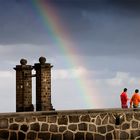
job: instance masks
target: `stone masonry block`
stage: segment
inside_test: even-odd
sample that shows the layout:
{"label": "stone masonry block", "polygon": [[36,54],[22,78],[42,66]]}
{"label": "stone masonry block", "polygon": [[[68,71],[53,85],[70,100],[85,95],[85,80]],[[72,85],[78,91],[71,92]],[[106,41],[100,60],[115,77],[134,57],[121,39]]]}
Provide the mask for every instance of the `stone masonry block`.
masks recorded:
{"label": "stone masonry block", "polygon": [[50,127],[49,131],[50,129],[50,132],[58,132],[58,126],[53,124],[51,124]]}
{"label": "stone masonry block", "polygon": [[40,138],[42,140],[50,140],[50,133],[43,132],[39,132],[38,134],[38,138]]}
{"label": "stone masonry block", "polygon": [[107,132],[113,131],[115,129],[114,126],[110,125],[107,125]]}
{"label": "stone masonry block", "polygon": [[31,132],[33,131],[27,133],[27,139],[32,140],[36,140],[37,134],[36,132]]}
{"label": "stone masonry block", "polygon": [[99,132],[97,133],[105,134],[106,132],[106,126],[99,126],[97,130]]}
{"label": "stone masonry block", "polygon": [[77,124],[72,124],[68,126],[68,129],[72,131],[76,131],[77,129]]}
{"label": "stone masonry block", "polygon": [[60,116],[58,119],[58,124],[61,125],[67,125],[68,124],[68,120],[67,116]]}
{"label": "stone masonry block", "polygon": [[136,121],[132,121],[131,123],[131,127],[134,128],[138,128],[138,122]]}
{"label": "stone masonry block", "polygon": [[90,120],[92,121],[91,122],[95,123],[95,118],[94,118]]}
{"label": "stone masonry block", "polygon": [[93,140],[93,133],[87,133],[86,136],[86,140]]}
{"label": "stone masonry block", "polygon": [[112,133],[107,133],[106,136],[106,140],[113,140],[113,138]]}
{"label": "stone masonry block", "polygon": [[113,115],[111,113],[109,116],[109,123],[114,124],[115,124],[115,120],[116,121]]}
{"label": "stone masonry block", "polygon": [[123,124],[122,125],[122,130],[130,129],[130,123],[125,123]]}
{"label": "stone masonry block", "polygon": [[136,137],[140,136],[140,130],[131,130],[131,139],[135,139]]}
{"label": "stone masonry block", "polygon": [[48,119],[48,123],[56,123],[57,119],[57,116],[49,116]]}
{"label": "stone masonry block", "polygon": [[18,130],[19,128],[19,124],[13,123],[15,124],[11,124],[10,126],[10,130]]}
{"label": "stone masonry block", "polygon": [[41,131],[48,131],[48,127],[49,125],[45,123],[43,123],[41,127]]}
{"label": "stone masonry block", "polygon": [[99,116],[98,116],[95,123],[97,124],[95,125],[101,125],[101,120]]}
{"label": "stone masonry block", "polygon": [[25,131],[23,132],[27,132],[29,128],[29,126],[25,124],[23,124],[22,126],[21,124],[20,130]]}
{"label": "stone masonry block", "polygon": [[10,140],[17,140],[17,133],[15,132],[10,132]]}
{"label": "stone masonry block", "polygon": [[134,117],[135,119],[140,121],[140,113],[139,112],[135,112],[137,113],[134,113]]}
{"label": "stone masonry block", "polygon": [[9,122],[12,123],[14,122],[14,119],[13,118],[9,118]]}
{"label": "stone masonry block", "polygon": [[66,131],[63,135],[63,140],[73,140],[73,133],[69,131]]}
{"label": "stone masonry block", "polygon": [[46,122],[46,116],[40,116],[39,118],[38,116],[38,121],[42,122]]}
{"label": "stone masonry block", "polygon": [[130,122],[133,118],[133,114],[131,113],[126,113],[126,121]]}
{"label": "stone masonry block", "polygon": [[129,133],[128,133],[125,131],[121,131],[120,134],[120,140],[128,140],[129,138]]}
{"label": "stone masonry block", "polygon": [[105,116],[107,116],[107,113],[101,113],[100,115],[102,120],[103,119],[104,119]]}
{"label": "stone masonry block", "polygon": [[25,134],[24,133],[19,131],[18,134],[18,140],[25,140]]}
{"label": "stone masonry block", "polygon": [[90,122],[90,116],[88,115],[84,115],[82,116],[81,117],[81,121],[86,122]]}
{"label": "stone masonry block", "polygon": [[4,140],[2,139],[7,140],[9,136],[9,131],[7,130],[0,130],[0,139]]}
{"label": "stone masonry block", "polygon": [[0,119],[0,129],[4,129],[8,128],[8,119]]}
{"label": "stone masonry block", "polygon": [[40,127],[39,123],[34,123],[30,125],[30,129],[35,131],[39,131],[40,129]]}
{"label": "stone masonry block", "polygon": [[78,123],[79,121],[79,116],[69,116],[69,123]]}
{"label": "stone masonry block", "polygon": [[84,137],[84,132],[77,132],[75,135],[75,140],[85,140]]}
{"label": "stone masonry block", "polygon": [[96,132],[96,126],[93,124],[89,124],[89,131],[94,132]]}
{"label": "stone masonry block", "polygon": [[108,124],[108,120],[109,120],[108,116],[104,116],[106,117],[102,120],[102,124]]}
{"label": "stone masonry block", "polygon": [[60,134],[52,134],[51,140],[62,140],[62,135]]}
{"label": "stone masonry block", "polygon": [[85,123],[80,123],[79,125],[78,123],[79,130],[82,131],[87,131],[87,124]]}
{"label": "stone masonry block", "polygon": [[37,121],[35,120],[37,119],[33,116],[28,116],[30,117],[26,117],[26,122],[29,123]]}
{"label": "stone masonry block", "polygon": [[15,122],[24,122],[24,117],[17,117],[16,119],[15,117]]}
{"label": "stone masonry block", "polygon": [[95,134],[94,136],[94,140],[105,140],[105,136],[99,134]]}
{"label": "stone masonry block", "polygon": [[63,132],[67,130],[67,127],[65,126],[59,126],[59,132]]}
{"label": "stone masonry block", "polygon": [[98,113],[93,113],[91,114],[90,115],[91,118],[96,118],[98,115]]}

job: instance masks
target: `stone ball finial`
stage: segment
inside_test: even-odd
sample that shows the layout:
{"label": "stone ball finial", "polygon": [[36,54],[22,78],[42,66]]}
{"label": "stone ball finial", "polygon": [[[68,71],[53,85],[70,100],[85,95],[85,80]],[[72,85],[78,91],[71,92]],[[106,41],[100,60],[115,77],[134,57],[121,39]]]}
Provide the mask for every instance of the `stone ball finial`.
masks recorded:
{"label": "stone ball finial", "polygon": [[41,56],[39,59],[40,64],[45,64],[46,60],[46,58]]}
{"label": "stone ball finial", "polygon": [[20,62],[21,65],[26,65],[27,64],[27,60],[25,59],[21,59]]}

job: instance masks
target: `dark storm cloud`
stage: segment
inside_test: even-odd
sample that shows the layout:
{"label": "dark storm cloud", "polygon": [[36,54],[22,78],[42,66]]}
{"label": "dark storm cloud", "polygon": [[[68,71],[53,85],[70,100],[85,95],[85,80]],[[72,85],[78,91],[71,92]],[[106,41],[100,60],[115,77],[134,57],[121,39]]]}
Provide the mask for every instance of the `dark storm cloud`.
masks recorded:
{"label": "dark storm cloud", "polygon": [[[140,33],[139,29],[140,21],[140,5],[138,1],[134,0],[62,0],[52,0],[58,17],[72,39],[71,39],[75,44],[76,49],[79,56],[74,57],[79,61],[75,67],[85,68],[89,76],[87,80],[91,79],[91,87],[94,87],[94,80],[97,80],[100,93],[95,93],[94,89],[92,93],[94,93],[101,98],[101,102],[104,102],[103,108],[108,106],[112,108],[112,103],[114,108],[120,102],[115,100],[118,98],[118,94],[123,85],[134,90],[138,83],[135,77],[139,78],[139,71],[140,67],[139,62],[139,55]],[[0,111],[5,111],[11,109],[15,101],[14,99],[15,91],[13,92],[15,77],[13,68],[17,63],[18,65],[21,58],[24,58],[28,60],[28,64],[33,64],[38,62],[38,58],[43,55],[47,57],[47,61],[54,65],[54,70],[64,70],[64,76],[66,71],[70,71],[68,69],[73,69],[72,66],[68,67],[69,63],[67,60],[67,56],[63,55],[60,49],[48,33],[48,29],[40,21],[40,17],[36,12],[29,0],[0,0],[0,55],[1,65],[0,70],[2,76],[0,86],[1,93],[4,93],[1,98],[1,102],[6,108],[0,108]],[[52,94],[55,102],[57,102],[54,106],[61,109],[68,108],[72,109],[76,106],[85,108],[85,103],[79,93],[81,93],[76,86],[75,81],[77,79],[71,80],[62,80],[58,79],[53,82]],[[67,100],[66,97],[78,99],[71,107],[71,103],[61,105],[62,100]],[[123,81],[122,85],[116,87],[117,79]],[[13,72],[13,76],[9,79],[7,72]],[[9,105],[8,107],[3,103],[9,98]],[[132,79],[134,82],[131,86],[127,83]],[[59,95],[59,99],[54,97],[55,93]],[[112,98],[112,102],[108,102],[111,96]],[[49,60],[52,56],[53,63]],[[105,93],[104,98],[102,93]],[[110,84],[108,86],[108,79]],[[73,91],[69,90],[67,89],[73,89]],[[2,72],[7,71],[5,74]],[[114,83],[114,86],[110,85]],[[116,93],[115,95],[111,93]]]}
{"label": "dark storm cloud", "polygon": [[19,43],[24,43],[35,42],[36,39],[38,39],[38,42],[41,41],[39,42],[44,41],[41,38],[40,34],[44,34],[43,28],[40,26],[36,18],[35,18],[31,8],[33,8],[29,5],[25,3],[17,3],[16,1],[10,2],[1,2],[0,7],[0,43],[3,44],[9,44],[14,43],[12,44]]}
{"label": "dark storm cloud", "polygon": [[[140,22],[140,2],[137,0],[84,0],[53,0],[52,4],[53,3],[64,26],[69,32],[72,39],[77,44],[77,48],[78,52],[84,55],[117,55],[121,53],[126,54],[138,53],[140,48],[139,46],[140,42],[140,32],[139,28]],[[49,34],[47,29],[40,20],[40,18],[35,12],[30,1],[16,0],[12,0],[9,2],[2,0],[0,2],[0,44],[49,44],[48,46],[52,44],[53,40]],[[55,53],[57,47],[54,47],[53,50]]]}
{"label": "dark storm cloud", "polygon": [[[73,8],[72,14],[75,16],[66,16],[67,12],[64,13],[67,20],[64,20],[69,24],[72,26],[68,26],[69,30],[70,30],[73,37],[77,43],[80,49],[78,50],[84,55],[111,55],[126,54],[130,55],[134,53],[134,55],[139,54],[140,46],[139,48],[140,40],[140,32],[139,28],[140,22],[140,2],[138,1],[130,1],[125,0],[121,1],[106,1],[94,2],[82,4],[77,4],[77,8]],[[70,15],[72,7],[76,7],[73,2],[72,6],[65,7],[69,13],[69,15]]]}

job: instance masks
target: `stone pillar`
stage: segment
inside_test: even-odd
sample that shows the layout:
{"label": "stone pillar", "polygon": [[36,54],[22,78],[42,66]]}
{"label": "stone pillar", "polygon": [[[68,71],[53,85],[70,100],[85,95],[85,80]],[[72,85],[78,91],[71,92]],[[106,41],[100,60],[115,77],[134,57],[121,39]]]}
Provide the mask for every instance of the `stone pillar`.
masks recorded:
{"label": "stone pillar", "polygon": [[51,103],[51,69],[53,66],[49,63],[44,63],[46,62],[46,58],[44,57],[40,57],[39,60],[40,63],[36,63],[34,64],[34,68],[36,72],[36,111],[45,111],[54,110]]}
{"label": "stone pillar", "polygon": [[32,71],[33,67],[30,65],[25,65],[27,64],[27,60],[23,59],[21,59],[20,62],[21,65],[16,65],[16,67],[14,68],[16,71],[16,111],[19,112],[29,111],[33,111],[32,98]]}

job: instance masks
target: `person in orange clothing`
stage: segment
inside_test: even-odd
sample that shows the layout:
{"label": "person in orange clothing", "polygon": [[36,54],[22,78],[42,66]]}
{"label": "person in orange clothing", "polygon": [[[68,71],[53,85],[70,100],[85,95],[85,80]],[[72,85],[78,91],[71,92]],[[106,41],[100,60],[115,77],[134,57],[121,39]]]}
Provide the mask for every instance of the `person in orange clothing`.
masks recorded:
{"label": "person in orange clothing", "polygon": [[124,88],[124,89],[120,96],[121,102],[121,107],[124,108],[128,108],[127,102],[129,99],[127,96],[127,88]]}
{"label": "person in orange clothing", "polygon": [[140,101],[140,97],[139,93],[138,95],[139,91],[140,90],[136,89],[134,94],[133,94],[131,99],[130,102],[130,107],[131,109],[133,104],[133,108],[138,108]]}

